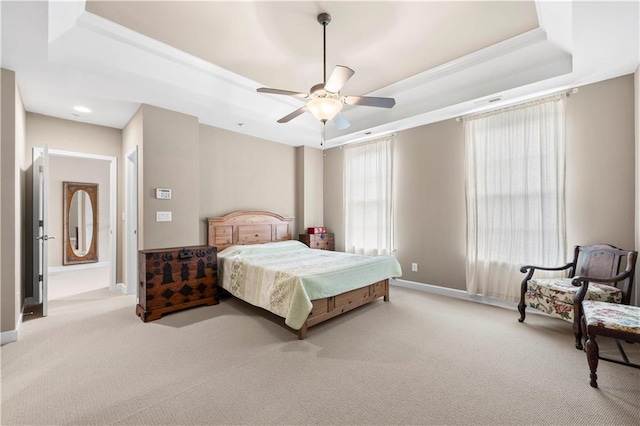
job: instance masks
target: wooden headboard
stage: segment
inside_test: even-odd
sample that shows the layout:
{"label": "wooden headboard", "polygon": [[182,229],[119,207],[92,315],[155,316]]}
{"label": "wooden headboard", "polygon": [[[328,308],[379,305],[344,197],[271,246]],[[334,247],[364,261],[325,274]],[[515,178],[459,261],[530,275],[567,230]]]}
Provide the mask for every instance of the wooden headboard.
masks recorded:
{"label": "wooden headboard", "polygon": [[275,213],[264,211],[237,211],[221,217],[217,217],[207,218],[208,224],[208,245],[217,247],[218,252],[232,245],[257,244],[277,241],[290,240],[292,233],[291,229],[294,218],[290,217],[284,217]]}

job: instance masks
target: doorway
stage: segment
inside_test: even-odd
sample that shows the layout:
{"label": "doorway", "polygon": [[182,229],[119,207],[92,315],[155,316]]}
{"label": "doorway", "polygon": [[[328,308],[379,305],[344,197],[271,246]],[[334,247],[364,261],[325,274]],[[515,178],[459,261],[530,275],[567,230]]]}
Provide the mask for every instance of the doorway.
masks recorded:
{"label": "doorway", "polygon": [[[41,208],[45,211],[42,216],[44,223],[48,224],[49,239],[58,238],[48,242],[47,267],[41,269],[40,276],[33,276],[33,300],[26,300],[25,304],[42,304],[46,306],[48,299],[62,297],[93,290],[97,287],[107,287],[112,291],[116,290],[117,184],[117,161],[116,157],[49,149],[47,174],[49,182],[44,189],[48,196]],[[99,220],[98,253],[99,257],[98,262],[79,265],[62,265],[61,248],[65,240],[62,227],[63,204],[62,181],[98,181],[102,183],[98,206],[102,220]],[[39,152],[44,152],[46,148],[34,148],[34,158]],[[38,201],[34,198],[34,208]],[[47,315],[45,308],[43,314]]]}

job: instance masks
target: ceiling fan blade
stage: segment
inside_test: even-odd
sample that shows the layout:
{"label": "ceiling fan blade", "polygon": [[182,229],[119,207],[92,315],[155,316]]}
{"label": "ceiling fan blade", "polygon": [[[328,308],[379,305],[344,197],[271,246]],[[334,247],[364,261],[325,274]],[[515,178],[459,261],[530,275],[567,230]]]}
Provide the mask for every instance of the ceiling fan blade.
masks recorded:
{"label": "ceiling fan blade", "polygon": [[374,97],[354,96],[346,96],[344,102],[349,105],[354,105],[369,106],[387,108],[392,108],[395,104],[395,99],[393,98]]}
{"label": "ceiling fan blade", "polygon": [[306,98],[309,96],[307,93],[303,93],[286,90],[269,88],[263,88],[258,88],[256,92],[273,94],[280,95],[284,95],[296,97],[301,98]]}
{"label": "ceiling fan blade", "polygon": [[324,89],[329,92],[335,93],[339,92],[347,81],[354,75],[355,71],[345,66],[337,65],[332,72],[325,84]]}
{"label": "ceiling fan blade", "polygon": [[349,127],[350,127],[350,123],[342,112],[339,112],[333,119],[338,129],[343,130]]}
{"label": "ceiling fan blade", "polygon": [[276,122],[280,123],[286,123],[307,111],[307,108],[308,107],[304,106],[287,115],[283,117]]}

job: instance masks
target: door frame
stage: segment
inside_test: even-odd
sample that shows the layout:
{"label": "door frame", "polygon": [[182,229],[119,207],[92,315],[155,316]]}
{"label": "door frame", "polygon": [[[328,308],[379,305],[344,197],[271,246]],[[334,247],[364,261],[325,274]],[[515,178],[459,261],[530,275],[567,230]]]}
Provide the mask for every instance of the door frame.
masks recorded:
{"label": "door frame", "polygon": [[[109,211],[110,221],[108,254],[109,270],[109,288],[112,292],[116,290],[117,233],[118,226],[117,219],[117,157],[93,154],[53,149],[48,149],[48,156],[58,156],[109,161],[110,177]],[[34,150],[43,150],[43,148],[36,147]]]}
{"label": "door frame", "polygon": [[139,150],[137,145],[125,154],[125,179],[124,183],[125,203],[124,215],[125,221],[125,229],[123,257],[123,279],[125,283],[124,287],[127,294],[137,294],[138,288],[137,284],[138,278],[138,247],[139,223],[138,200],[138,160]]}

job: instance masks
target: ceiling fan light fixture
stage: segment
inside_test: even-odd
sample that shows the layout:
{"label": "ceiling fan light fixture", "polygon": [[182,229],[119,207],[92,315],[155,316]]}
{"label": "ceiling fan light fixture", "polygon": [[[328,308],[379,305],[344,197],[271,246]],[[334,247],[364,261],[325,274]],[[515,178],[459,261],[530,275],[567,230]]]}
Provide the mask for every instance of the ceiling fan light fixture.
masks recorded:
{"label": "ceiling fan light fixture", "polygon": [[309,111],[319,120],[323,122],[329,121],[335,117],[337,113],[341,111],[343,104],[340,100],[332,98],[317,98],[309,101],[306,106]]}

